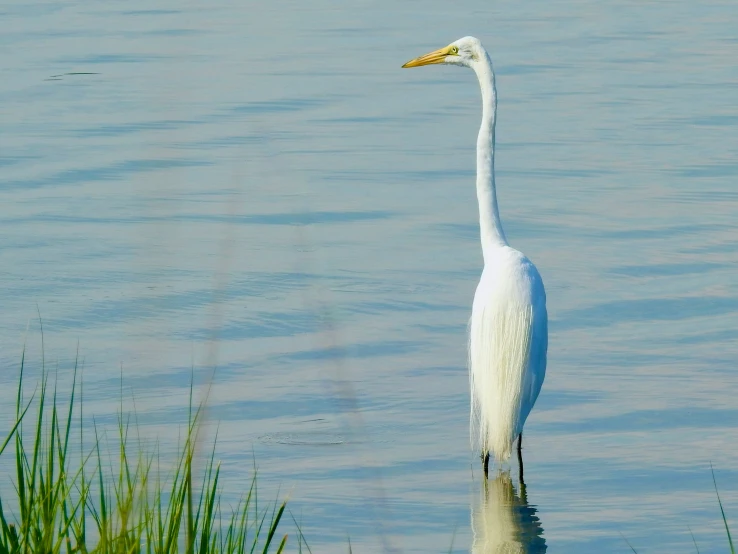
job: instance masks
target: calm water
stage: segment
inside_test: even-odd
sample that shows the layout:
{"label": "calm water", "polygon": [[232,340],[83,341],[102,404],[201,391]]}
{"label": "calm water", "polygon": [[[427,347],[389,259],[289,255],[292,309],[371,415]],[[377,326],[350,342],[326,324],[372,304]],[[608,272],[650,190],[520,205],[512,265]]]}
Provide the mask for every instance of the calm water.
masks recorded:
{"label": "calm water", "polygon": [[[704,552],[728,551],[708,466],[713,462],[728,516],[738,522],[738,283],[736,279],[738,191],[738,10],[734,2],[389,2],[317,2],[170,2],[4,3],[0,8],[0,424],[6,428],[23,340],[35,367],[41,356],[37,308],[43,317],[47,361],[67,380],[77,347],[84,362],[86,413],[111,423],[119,403],[121,371],[127,405],[134,395],[142,428],[171,446],[184,417],[191,368],[202,391],[216,365],[207,416],[219,425],[219,448],[229,491],[245,488],[255,455],[265,496],[286,492],[314,552],[345,552],[349,535],[355,551],[443,552],[490,551],[502,540],[525,542],[524,553],[628,553],[623,535],[641,552],[694,552],[689,527]],[[477,234],[473,164],[480,105],[472,72],[440,67],[400,70],[402,62],[468,34],[479,36],[492,54],[499,80],[498,193],[508,238],[536,262],[547,283],[551,331],[549,375],[526,429],[526,495],[504,473],[482,492],[477,458],[468,448],[468,406],[464,332],[481,263]]]}

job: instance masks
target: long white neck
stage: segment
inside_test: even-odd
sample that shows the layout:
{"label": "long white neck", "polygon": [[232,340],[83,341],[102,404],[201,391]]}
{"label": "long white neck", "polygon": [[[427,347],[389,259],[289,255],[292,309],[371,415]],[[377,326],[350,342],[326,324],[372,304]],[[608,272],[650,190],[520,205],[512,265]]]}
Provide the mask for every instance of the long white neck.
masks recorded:
{"label": "long white neck", "polygon": [[484,259],[486,263],[490,251],[508,244],[501,224],[496,195],[494,169],[495,130],[496,110],[496,97],[495,78],[491,61],[488,54],[484,51],[478,62],[474,64],[473,68],[479,80],[482,98],[482,120],[477,142],[477,172],[476,185],[479,208],[481,241]]}

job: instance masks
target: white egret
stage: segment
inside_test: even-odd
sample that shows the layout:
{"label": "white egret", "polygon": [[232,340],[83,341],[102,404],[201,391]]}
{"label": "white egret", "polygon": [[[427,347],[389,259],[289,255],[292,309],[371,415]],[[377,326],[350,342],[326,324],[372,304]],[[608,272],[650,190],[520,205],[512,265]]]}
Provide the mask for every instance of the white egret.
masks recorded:
{"label": "white egret", "polygon": [[479,207],[480,230],[484,267],[474,298],[469,328],[469,362],[471,397],[471,428],[472,440],[481,452],[486,477],[491,453],[499,463],[509,459],[516,438],[522,480],[522,432],[524,424],[539,394],[545,375],[548,337],[546,299],[543,281],[535,265],[519,251],[510,247],[502,227],[497,204],[494,173],[495,126],[497,104],[494,72],[490,57],[479,40],[473,37],[464,37],[443,48],[407,62],[403,67],[407,68],[435,64],[449,64],[471,68],[478,78],[482,97],[482,120],[477,141],[477,165],[476,188]]}

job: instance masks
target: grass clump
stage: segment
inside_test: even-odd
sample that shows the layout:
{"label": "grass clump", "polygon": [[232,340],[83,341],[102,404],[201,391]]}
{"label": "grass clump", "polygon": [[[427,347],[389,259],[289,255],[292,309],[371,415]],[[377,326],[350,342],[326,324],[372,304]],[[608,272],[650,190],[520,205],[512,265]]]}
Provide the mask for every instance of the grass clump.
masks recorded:
{"label": "grass clump", "polygon": [[[286,501],[272,503],[265,509],[259,506],[255,470],[249,486],[236,506],[227,508],[221,505],[220,466],[215,460],[214,446],[200,473],[193,468],[198,438],[200,408],[193,410],[191,387],[189,416],[185,436],[177,451],[174,467],[165,474],[161,472],[159,454],[144,454],[140,448],[131,456],[129,420],[121,412],[118,417],[116,446],[112,455],[103,455],[98,428],[94,426],[94,443],[89,452],[84,452],[80,406],[80,453],[73,456],[70,441],[75,413],[75,395],[78,391],[76,366],[69,401],[60,407],[55,384],[52,391],[46,373],[28,402],[23,397],[24,354],[21,364],[15,410],[15,423],[0,444],[0,462],[16,467],[11,478],[14,491],[9,499],[0,497],[0,554],[28,554],[87,553],[206,554],[283,552],[289,536],[278,531],[286,508]],[[298,545],[301,552],[304,540],[298,528]],[[28,421],[34,414],[36,418],[32,425]]]}

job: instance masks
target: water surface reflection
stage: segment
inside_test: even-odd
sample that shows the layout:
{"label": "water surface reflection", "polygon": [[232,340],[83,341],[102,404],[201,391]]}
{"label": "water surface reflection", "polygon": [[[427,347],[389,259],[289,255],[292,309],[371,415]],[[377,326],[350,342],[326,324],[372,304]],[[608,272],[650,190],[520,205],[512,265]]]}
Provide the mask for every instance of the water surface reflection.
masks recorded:
{"label": "water surface reflection", "polygon": [[509,471],[500,471],[496,476],[485,481],[482,486],[480,500],[472,504],[472,528],[473,534],[472,553],[513,553],[530,554],[545,553],[547,549],[542,526],[535,507],[528,504],[526,486],[522,481],[517,488],[513,484]]}

